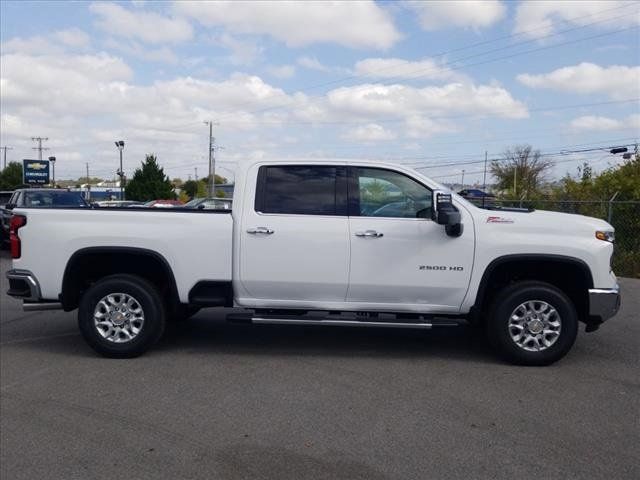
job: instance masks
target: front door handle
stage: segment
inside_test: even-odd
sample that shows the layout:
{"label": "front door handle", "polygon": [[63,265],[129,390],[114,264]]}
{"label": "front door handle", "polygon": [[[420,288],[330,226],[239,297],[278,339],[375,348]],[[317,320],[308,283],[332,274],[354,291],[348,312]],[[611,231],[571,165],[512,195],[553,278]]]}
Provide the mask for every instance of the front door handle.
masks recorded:
{"label": "front door handle", "polygon": [[274,233],[274,230],[270,229],[266,227],[254,227],[256,228],[251,228],[247,230],[247,233],[254,234],[265,234],[270,235]]}
{"label": "front door handle", "polygon": [[383,233],[380,233],[374,230],[367,230],[363,232],[362,231],[358,232],[355,233],[355,236],[362,237],[367,237],[378,238],[383,237]]}

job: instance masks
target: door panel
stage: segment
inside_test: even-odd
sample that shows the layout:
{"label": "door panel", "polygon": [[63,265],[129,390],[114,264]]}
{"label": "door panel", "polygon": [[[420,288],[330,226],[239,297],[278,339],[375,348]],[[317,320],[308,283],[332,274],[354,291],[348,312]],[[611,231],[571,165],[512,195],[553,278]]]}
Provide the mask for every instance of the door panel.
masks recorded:
{"label": "door panel", "polygon": [[467,230],[459,237],[450,237],[446,235],[444,227],[430,220],[431,190],[403,174],[389,170],[351,167],[349,177],[351,268],[347,301],[352,302],[362,302],[374,304],[401,304],[424,305],[424,311],[445,307],[454,310],[459,307],[466,293],[472,267],[474,248],[473,228],[470,217],[463,211],[463,223],[467,223]]}
{"label": "door panel", "polygon": [[255,208],[245,208],[240,232],[241,242],[240,272],[242,285],[253,298],[307,302],[344,302],[348,284],[349,250],[348,219],[346,215],[346,169],[342,166],[328,166],[281,165],[261,167],[259,172]]}
{"label": "door panel", "polygon": [[[351,241],[351,264],[350,283],[347,298],[350,302],[420,304],[433,307],[440,306],[457,307],[461,304],[469,282],[473,257],[473,231],[471,227],[459,237],[450,237],[446,235],[444,227],[426,219],[405,219],[358,217],[350,217]],[[356,232],[376,231],[379,237],[359,237]]]}

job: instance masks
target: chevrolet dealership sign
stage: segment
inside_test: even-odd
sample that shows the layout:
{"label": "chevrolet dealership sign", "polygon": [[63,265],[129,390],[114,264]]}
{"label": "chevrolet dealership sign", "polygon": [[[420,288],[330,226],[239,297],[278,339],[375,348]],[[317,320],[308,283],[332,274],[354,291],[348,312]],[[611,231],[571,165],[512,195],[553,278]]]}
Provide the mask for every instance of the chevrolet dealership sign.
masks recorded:
{"label": "chevrolet dealership sign", "polygon": [[23,175],[24,183],[29,184],[36,184],[41,185],[49,183],[49,161],[45,160],[35,160],[23,159]]}

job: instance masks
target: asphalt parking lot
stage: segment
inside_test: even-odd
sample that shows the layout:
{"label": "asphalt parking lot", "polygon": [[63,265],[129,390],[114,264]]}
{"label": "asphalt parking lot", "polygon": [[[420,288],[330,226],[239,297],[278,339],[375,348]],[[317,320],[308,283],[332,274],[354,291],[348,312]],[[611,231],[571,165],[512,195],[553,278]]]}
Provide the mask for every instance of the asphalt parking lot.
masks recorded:
{"label": "asphalt parking lot", "polygon": [[481,337],[466,327],[427,332],[238,325],[226,323],[222,314],[206,310],[183,324],[173,325],[159,346],[136,360],[110,360],[97,357],[84,343],[76,330],[75,315],[59,312],[23,312],[18,302],[5,296],[8,255],[2,251],[0,310],[0,477],[4,479],[264,479],[395,479],[568,478],[640,479],[640,280],[622,279],[623,305],[620,315],[594,334],[581,334],[569,357],[549,368],[511,367],[494,358]]}

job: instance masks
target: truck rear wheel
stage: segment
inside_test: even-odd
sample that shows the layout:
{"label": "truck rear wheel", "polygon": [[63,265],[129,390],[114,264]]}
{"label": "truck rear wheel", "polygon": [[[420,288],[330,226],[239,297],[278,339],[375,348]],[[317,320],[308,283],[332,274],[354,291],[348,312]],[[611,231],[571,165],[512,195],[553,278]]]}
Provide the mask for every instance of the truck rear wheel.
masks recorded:
{"label": "truck rear wheel", "polygon": [[78,317],[79,328],[85,340],[97,352],[110,358],[129,358],[139,356],[157,342],[164,330],[166,314],[163,301],[155,287],[145,279],[134,275],[112,275],[100,280],[89,288],[80,301]]}
{"label": "truck rear wheel", "polygon": [[569,298],[560,290],[554,286],[543,282],[531,281],[522,281],[507,287],[498,294],[490,310],[487,325],[487,331],[490,342],[503,357],[515,364],[535,366],[549,365],[565,356],[574,344],[577,335],[578,323],[575,307]]}

